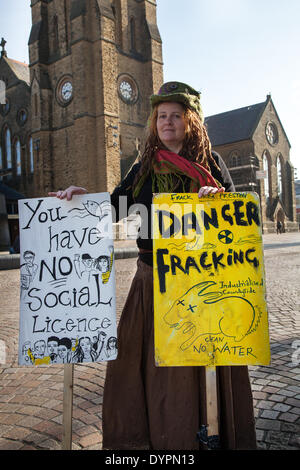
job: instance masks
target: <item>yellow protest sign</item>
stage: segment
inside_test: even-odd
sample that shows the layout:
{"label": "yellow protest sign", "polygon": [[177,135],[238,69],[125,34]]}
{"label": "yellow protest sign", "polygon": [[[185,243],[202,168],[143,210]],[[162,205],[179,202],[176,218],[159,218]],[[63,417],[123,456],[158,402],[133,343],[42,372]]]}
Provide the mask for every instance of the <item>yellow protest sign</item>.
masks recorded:
{"label": "yellow protest sign", "polygon": [[270,354],[267,307],[265,297],[265,281],[259,200],[255,193],[223,193],[199,199],[197,194],[159,194],[153,198],[153,233],[155,360],[157,366],[187,366],[248,365],[269,364]]}

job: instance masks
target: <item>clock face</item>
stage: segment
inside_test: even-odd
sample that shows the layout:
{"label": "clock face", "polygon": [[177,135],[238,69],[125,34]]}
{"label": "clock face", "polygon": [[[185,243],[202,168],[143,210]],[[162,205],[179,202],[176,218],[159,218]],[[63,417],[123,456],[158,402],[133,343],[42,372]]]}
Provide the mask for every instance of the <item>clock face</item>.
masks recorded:
{"label": "clock face", "polygon": [[69,81],[65,81],[67,82],[64,82],[61,88],[61,96],[63,100],[63,101],[68,102],[72,97],[73,91],[73,87],[71,82]]}
{"label": "clock face", "polygon": [[123,98],[127,101],[132,101],[134,98],[134,94],[133,89],[131,85],[128,81],[123,80],[120,84],[120,92]]}
{"label": "clock face", "polygon": [[275,124],[271,122],[269,122],[266,127],[266,135],[268,142],[272,145],[273,145],[277,144],[278,140],[278,133],[277,128]]}
{"label": "clock face", "polygon": [[135,81],[131,76],[126,74],[122,74],[118,79],[118,83],[117,87],[119,96],[122,100],[124,102],[129,105],[131,105],[135,104],[138,99],[138,89],[137,85]]}

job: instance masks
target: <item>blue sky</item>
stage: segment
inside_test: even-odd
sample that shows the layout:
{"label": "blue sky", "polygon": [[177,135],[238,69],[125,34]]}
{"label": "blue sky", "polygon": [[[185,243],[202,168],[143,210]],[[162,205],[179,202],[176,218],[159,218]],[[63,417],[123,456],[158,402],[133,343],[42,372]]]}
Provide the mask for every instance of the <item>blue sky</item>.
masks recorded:
{"label": "blue sky", "polygon": [[[290,156],[293,165],[298,168],[298,178],[300,178],[300,133],[298,129],[300,96],[300,26],[300,0],[157,0],[157,20],[163,42],[164,81],[175,80],[187,82],[202,93],[202,105],[206,116],[265,101],[267,93],[271,93],[272,99],[292,147]],[[31,26],[30,0],[0,0],[0,36],[6,39],[8,56],[17,60],[28,62],[27,44]]]}

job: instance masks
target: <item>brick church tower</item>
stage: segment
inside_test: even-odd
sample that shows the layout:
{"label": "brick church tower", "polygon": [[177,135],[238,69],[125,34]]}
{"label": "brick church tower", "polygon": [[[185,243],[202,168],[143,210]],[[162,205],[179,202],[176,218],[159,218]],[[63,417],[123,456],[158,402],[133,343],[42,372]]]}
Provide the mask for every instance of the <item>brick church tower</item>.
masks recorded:
{"label": "brick church tower", "polygon": [[45,196],[48,191],[66,187],[72,184],[84,186],[89,192],[110,191],[115,187],[138,155],[145,139],[145,127],[150,110],[149,96],[158,90],[163,80],[162,45],[156,21],[156,0],[31,0],[32,16],[32,27],[29,40],[32,127],[34,159],[34,196]]}

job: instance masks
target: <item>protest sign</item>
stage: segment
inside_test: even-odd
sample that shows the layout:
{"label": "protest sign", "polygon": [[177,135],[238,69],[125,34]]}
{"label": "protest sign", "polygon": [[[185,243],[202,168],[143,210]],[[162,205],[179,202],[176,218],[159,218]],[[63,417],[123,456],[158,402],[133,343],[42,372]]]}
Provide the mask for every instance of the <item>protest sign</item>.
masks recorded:
{"label": "protest sign", "polygon": [[115,274],[110,196],[107,192],[73,197],[71,201],[48,198],[23,199],[19,201],[20,235],[20,312],[19,365],[32,365],[60,363],[65,364],[113,360],[117,355],[115,287]]}
{"label": "protest sign", "polygon": [[198,366],[269,364],[270,356],[267,310],[265,296],[265,281],[259,200],[255,193],[222,193],[198,199],[197,194],[159,194],[153,198],[154,288],[155,359],[157,366]]}

